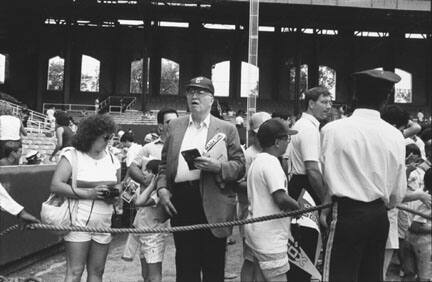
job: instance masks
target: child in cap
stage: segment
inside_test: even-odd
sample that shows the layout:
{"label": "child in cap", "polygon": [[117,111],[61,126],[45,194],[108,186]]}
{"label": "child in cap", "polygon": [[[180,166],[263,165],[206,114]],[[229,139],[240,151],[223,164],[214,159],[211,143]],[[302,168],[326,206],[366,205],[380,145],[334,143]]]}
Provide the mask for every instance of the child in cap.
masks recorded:
{"label": "child in cap", "polygon": [[[421,152],[416,144],[411,143],[411,144],[406,145],[406,154],[407,176],[407,193],[423,190],[423,180],[425,171],[417,166],[419,160],[421,160]],[[408,276],[412,270],[410,266],[410,248],[406,241],[406,237],[408,233],[408,229],[413,221],[414,214],[408,212],[403,210],[398,210],[398,217],[397,221],[398,225],[399,245],[398,253],[402,268],[400,272],[400,276],[404,276],[405,271]],[[401,205],[411,209],[417,209],[421,201],[410,201],[408,202],[401,203]]]}
{"label": "child in cap", "polygon": [[[406,239],[406,240],[411,250],[410,255],[413,275],[417,274],[417,281],[432,281],[432,236],[431,238],[432,227],[431,220],[415,214]],[[432,194],[432,169],[429,169],[424,176],[424,190],[431,194]],[[416,210],[422,214],[431,215],[431,206],[422,202]],[[413,279],[415,277],[404,277]]]}
{"label": "child in cap", "polygon": [[[283,211],[298,209],[300,205],[287,194],[287,179],[278,159],[285,151],[290,140],[290,136],[298,132],[288,128],[280,118],[273,118],[264,122],[258,130],[257,137],[262,149],[250,166],[247,177],[247,193],[250,204],[248,218],[264,216],[279,213]],[[241,281],[286,281],[286,273],[289,269],[288,254],[288,240],[290,236],[290,217],[272,220],[245,225],[244,266],[251,263],[255,266],[251,269],[243,267]]]}
{"label": "child in cap", "polygon": [[[146,233],[144,234],[130,234],[128,238],[122,258],[125,260],[132,260],[137,249],[139,248],[142,270],[142,274],[144,281],[162,281],[162,263],[165,249],[166,233]],[[144,174],[146,186],[141,186],[140,192],[135,199],[135,205],[139,208],[135,217],[133,224],[135,228],[163,228],[168,227],[168,217],[160,206],[157,206],[158,199],[155,188],[155,182],[160,160],[152,160],[147,162]]]}

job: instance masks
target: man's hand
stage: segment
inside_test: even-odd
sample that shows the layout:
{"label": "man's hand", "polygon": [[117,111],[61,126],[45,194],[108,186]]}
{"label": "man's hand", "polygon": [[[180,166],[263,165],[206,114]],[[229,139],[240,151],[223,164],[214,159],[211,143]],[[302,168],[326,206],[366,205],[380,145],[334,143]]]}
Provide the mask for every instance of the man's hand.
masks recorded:
{"label": "man's hand", "polygon": [[171,194],[168,190],[167,188],[160,188],[157,193],[159,197],[159,203],[164,209],[169,216],[172,217],[177,214],[177,212],[175,208],[170,199],[171,198]]}
{"label": "man's hand", "polygon": [[432,199],[431,195],[424,191],[421,191],[419,197],[420,197],[420,201],[424,204],[425,204],[427,208],[430,208],[432,203]]}
{"label": "man's hand", "polygon": [[41,223],[40,220],[35,217],[23,209],[17,216],[23,223],[25,225],[33,223]]}
{"label": "man's hand", "polygon": [[201,170],[215,173],[219,173],[221,171],[222,165],[220,161],[209,157],[201,156],[203,157],[198,157],[194,159],[194,163],[195,167]]}

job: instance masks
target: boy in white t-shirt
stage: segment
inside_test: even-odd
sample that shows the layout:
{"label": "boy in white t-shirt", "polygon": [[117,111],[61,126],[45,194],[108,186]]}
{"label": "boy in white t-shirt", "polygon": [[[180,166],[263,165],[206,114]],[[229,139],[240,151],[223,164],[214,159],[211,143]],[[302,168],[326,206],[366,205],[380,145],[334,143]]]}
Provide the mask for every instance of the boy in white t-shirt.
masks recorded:
{"label": "boy in white t-shirt", "polygon": [[[281,119],[273,118],[263,123],[260,127],[257,134],[258,141],[263,149],[262,152],[257,155],[248,172],[247,181],[247,191],[250,204],[248,218],[277,214],[283,211],[298,209],[299,207],[298,203],[287,194],[287,181],[286,176],[278,159],[285,151],[290,139],[290,135],[296,134],[298,131],[291,130],[285,125]],[[289,265],[287,253],[288,249],[288,239],[290,235],[290,218],[282,218],[245,225],[245,242],[244,253],[245,263],[251,262],[255,265],[251,274],[250,271],[242,271],[241,281],[286,281],[286,273],[289,269]]]}

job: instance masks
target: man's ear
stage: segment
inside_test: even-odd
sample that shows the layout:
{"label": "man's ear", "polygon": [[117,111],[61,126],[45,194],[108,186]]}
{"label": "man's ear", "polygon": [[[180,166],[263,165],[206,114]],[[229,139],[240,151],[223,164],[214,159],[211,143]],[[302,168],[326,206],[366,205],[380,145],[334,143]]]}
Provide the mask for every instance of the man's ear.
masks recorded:
{"label": "man's ear", "polygon": [[308,103],[308,108],[313,109],[315,105],[316,102],[312,100],[309,100]]}
{"label": "man's ear", "polygon": [[277,147],[279,147],[280,141],[280,139],[276,138],[274,142],[274,145]]}

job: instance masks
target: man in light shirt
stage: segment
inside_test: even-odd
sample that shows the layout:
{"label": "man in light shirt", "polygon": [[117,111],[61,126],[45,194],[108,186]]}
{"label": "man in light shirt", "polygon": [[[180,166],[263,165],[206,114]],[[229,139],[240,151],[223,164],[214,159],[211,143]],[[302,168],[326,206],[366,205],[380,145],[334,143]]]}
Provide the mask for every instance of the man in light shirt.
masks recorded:
{"label": "man in light shirt", "polygon": [[143,170],[145,170],[146,164],[150,159],[155,159],[160,160],[163,146],[166,138],[168,124],[179,116],[176,110],[169,108],[163,108],[157,113],[158,131],[160,137],[156,140],[145,145],[141,148],[133,160],[128,170],[130,176],[134,180],[141,184],[145,183],[146,179]]}
{"label": "man in light shirt", "polygon": [[[358,107],[349,118],[334,121],[323,127],[321,131],[322,153],[322,165],[324,180],[329,189],[326,201],[334,201],[325,257],[323,281],[381,281],[383,276],[384,253],[389,226],[389,221],[387,215],[387,209],[393,207],[401,202],[406,192],[407,183],[405,169],[405,149],[402,133],[394,127],[381,119],[379,109],[386,103],[395,85],[401,78],[392,72],[377,70],[367,70],[352,74],[357,82],[355,87]],[[324,209],[321,214],[321,223],[326,224],[326,218],[329,213],[329,209]]]}
{"label": "man in light shirt", "polygon": [[[300,132],[292,137],[292,141],[288,146],[286,155],[291,168],[289,174],[293,176],[289,181],[288,190],[290,196],[297,200],[307,191],[312,197],[315,204],[319,204],[324,198],[325,192],[324,184],[319,162],[321,150],[320,145],[320,132],[319,134],[320,121],[326,119],[331,109],[331,94],[325,87],[315,87],[306,91],[304,100],[305,110],[300,118],[291,129]],[[316,256],[319,234],[318,229],[292,224],[292,235],[313,262]],[[311,275],[298,267],[294,265],[289,271],[287,275],[289,281],[310,281]]]}
{"label": "man in light shirt", "polygon": [[132,162],[138,154],[142,147],[142,146],[134,142],[134,135],[132,131],[128,131],[121,136],[120,141],[124,148],[127,148],[126,161],[126,167],[128,167],[129,168]]}
{"label": "man in light shirt", "polygon": [[[168,134],[162,152],[162,156],[157,183],[157,190],[161,204],[172,218],[171,222],[173,226],[222,222],[233,220],[236,214],[236,198],[235,189],[238,181],[244,174],[244,157],[237,130],[233,124],[214,117],[210,114],[211,107],[214,100],[214,87],[210,79],[203,77],[198,77],[191,80],[186,86],[186,97],[191,114],[171,121],[168,128]],[[183,282],[204,281],[224,281],[226,239],[232,232],[232,227],[207,230],[174,233],[174,240],[176,248],[176,282]],[[222,133],[226,136],[223,145],[226,149],[226,157],[221,160],[206,155],[197,157],[192,161],[193,165],[189,166],[181,152],[196,148],[202,155],[205,148],[206,143],[218,133]]]}
{"label": "man in light shirt", "polygon": [[16,216],[27,224],[30,223],[40,223],[40,221],[36,218],[30,214],[19,204],[11,198],[11,197],[3,186],[4,185],[0,184],[0,209],[5,211],[12,215]]}

